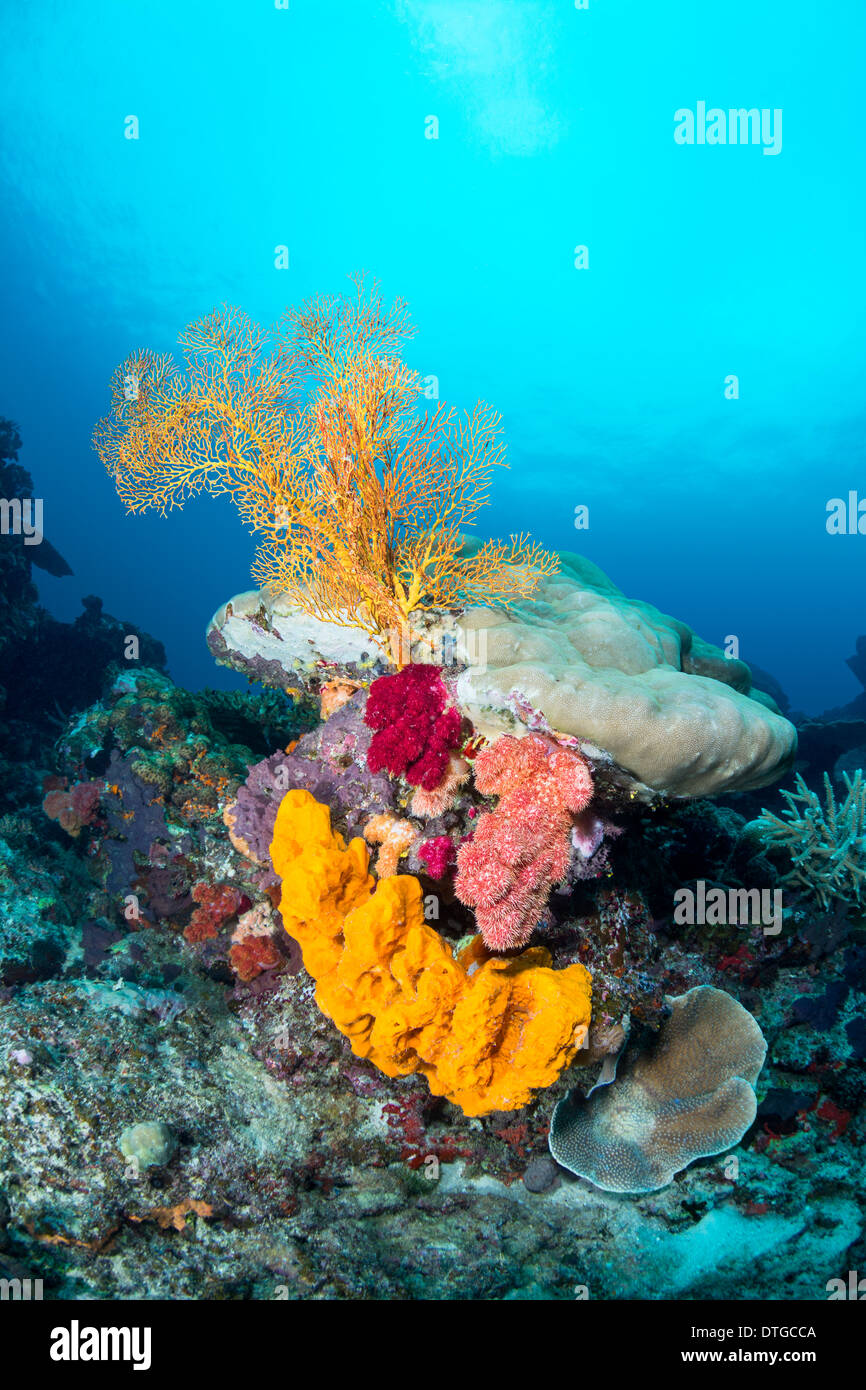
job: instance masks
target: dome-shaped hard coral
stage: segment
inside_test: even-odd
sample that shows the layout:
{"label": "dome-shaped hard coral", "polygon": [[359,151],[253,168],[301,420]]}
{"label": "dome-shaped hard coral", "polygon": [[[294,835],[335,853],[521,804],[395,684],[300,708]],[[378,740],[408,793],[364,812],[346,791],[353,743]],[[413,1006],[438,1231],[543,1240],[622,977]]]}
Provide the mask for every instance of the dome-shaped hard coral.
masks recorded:
{"label": "dome-shaped hard coral", "polygon": [[[603,751],[641,787],[676,796],[701,797],[766,786],[780,777],[795,759],[797,730],[752,683],[748,666],[698,636],[686,624],[641,601],[628,598],[594,563],[578,555],[563,553],[558,574],[542,577],[531,599],[517,599],[506,609],[472,604],[462,609],[426,613],[411,654],[414,662],[430,660],[420,639],[452,654],[460,672],[453,694],[460,711],[486,739],[546,726]],[[363,680],[385,668],[386,652],[365,634],[319,622],[267,593],[238,595],[214,614],[207,640],[217,660],[267,683],[319,689],[322,671]],[[464,538],[464,550],[470,554],[477,543]]]}
{"label": "dome-shaped hard coral", "polygon": [[796,730],[757,692],[752,696],[749,668],[698,637],[688,626],[647,604],[627,598],[594,564],[580,556],[564,553],[558,574],[543,579],[532,601],[517,601],[506,611],[471,606],[461,615],[457,649],[458,660],[480,650],[485,659],[469,663],[456,684],[457,702],[479,732],[490,738],[512,730],[521,718],[514,701],[542,714],[551,728],[603,749],[624,769],[649,788],[679,796],[704,796],[768,785],[791,764],[796,750]]}
{"label": "dome-shaped hard coral", "polygon": [[670,1000],[672,1011],[651,1048],[626,1061],[623,1073],[611,1085],[597,1087],[585,1098],[574,1091],[554,1109],[549,1140],[552,1155],[562,1166],[606,1191],[633,1193],[652,1191],[667,1185],[674,1175],[696,1159],[718,1154],[738,1143],[756,1116],[755,1085],[766,1055],[766,1043],[754,1017],[726,992],[702,985]]}

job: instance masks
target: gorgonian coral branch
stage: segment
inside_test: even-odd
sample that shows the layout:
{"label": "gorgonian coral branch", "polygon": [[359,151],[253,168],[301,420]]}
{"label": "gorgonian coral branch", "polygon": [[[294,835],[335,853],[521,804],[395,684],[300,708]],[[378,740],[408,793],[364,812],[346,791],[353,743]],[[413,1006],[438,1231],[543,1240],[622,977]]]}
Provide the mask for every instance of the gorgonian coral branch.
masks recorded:
{"label": "gorgonian coral branch", "polygon": [[133,353],[116,372],[112,384],[112,412],[95,427],[94,443],[129,511],[167,510],[202,492],[231,494],[245,523],[261,537],[253,572],[257,581],[320,620],[360,628],[402,654],[409,616],[420,609],[460,606],[468,602],[508,604],[533,593],[542,577],[558,569],[558,559],[522,535],[465,552],[463,531],[487,502],[493,470],[505,465],[500,416],[483,402],[464,416],[442,404],[426,415],[420,408],[418,378],[398,356],[404,339],[413,331],[402,300],[386,309],[377,291],[358,281],[355,296],[319,298],[288,313],[273,334],[265,332],[238,308],[218,309],[184,330],[185,372],[170,359],[146,352]]}

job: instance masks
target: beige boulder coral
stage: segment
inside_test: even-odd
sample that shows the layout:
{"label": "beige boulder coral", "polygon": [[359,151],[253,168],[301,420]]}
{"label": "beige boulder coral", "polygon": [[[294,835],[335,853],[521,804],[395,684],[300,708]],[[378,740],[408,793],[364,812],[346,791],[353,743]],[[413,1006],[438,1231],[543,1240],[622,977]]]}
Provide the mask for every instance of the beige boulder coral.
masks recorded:
{"label": "beige boulder coral", "polygon": [[478,730],[488,737],[518,731],[540,715],[554,731],[584,740],[609,754],[618,765],[652,790],[690,797],[754,788],[773,782],[791,764],[796,750],[796,731],[763,693],[752,694],[749,667],[696,636],[688,626],[646,603],[628,599],[592,562],[566,552],[560,573],[543,581],[533,602],[518,602],[509,612],[470,607],[461,616],[457,657],[469,662],[457,681],[457,699]]}

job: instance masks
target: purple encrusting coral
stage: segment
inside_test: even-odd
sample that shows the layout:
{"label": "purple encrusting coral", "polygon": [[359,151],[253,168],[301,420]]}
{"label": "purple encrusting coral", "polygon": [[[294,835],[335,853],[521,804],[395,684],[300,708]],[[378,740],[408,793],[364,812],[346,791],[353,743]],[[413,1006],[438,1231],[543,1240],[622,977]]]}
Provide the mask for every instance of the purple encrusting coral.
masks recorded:
{"label": "purple encrusting coral", "polygon": [[[107,789],[104,799],[106,821],[111,833],[104,846],[107,859],[110,866],[106,882],[107,891],[121,896],[131,891],[141,871],[136,867],[136,852],[149,862],[155,861],[158,868],[165,868],[178,852],[187,850],[192,843],[190,835],[178,839],[171,835],[166,822],[164,806],[134,772],[135,753],[123,755],[113,749],[106,775]],[[190,901],[183,888],[165,893],[166,884],[162,882],[161,916],[184,910]],[[156,847],[161,851],[154,857]]]}
{"label": "purple encrusting coral", "polygon": [[361,834],[362,824],[373,814],[397,809],[396,783],[385,773],[373,773],[367,767],[367,754],[372,736],[363,719],[367,692],[359,692],[328,720],[304,736],[290,753],[278,752],[251,767],[248,777],[240,787],[230,816],[232,834],[246,845],[259,864],[268,865],[274,825],[280,801],[288,789],[303,789],[331,808],[334,826],[348,838]]}

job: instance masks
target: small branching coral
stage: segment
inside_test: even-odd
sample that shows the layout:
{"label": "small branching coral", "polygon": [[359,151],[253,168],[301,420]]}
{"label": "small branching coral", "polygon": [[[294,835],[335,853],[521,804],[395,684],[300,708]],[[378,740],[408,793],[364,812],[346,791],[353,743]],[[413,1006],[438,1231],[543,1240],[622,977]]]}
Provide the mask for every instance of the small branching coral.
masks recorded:
{"label": "small branching coral", "polygon": [[129,511],[167,510],[202,492],[231,494],[245,523],[262,538],[253,573],[258,582],[321,621],[360,628],[388,645],[395,661],[401,665],[412,612],[471,603],[504,604],[533,595],[541,578],[559,568],[558,558],[524,536],[484,543],[471,555],[464,553],[462,528],[473,524],[486,499],[494,468],[506,466],[499,415],[482,402],[464,417],[443,403],[430,411],[420,409],[419,379],[398,354],[413,330],[402,300],[386,309],[378,293],[358,279],[354,296],[318,298],[286,314],[269,334],[236,308],[225,307],[190,325],[179,337],[188,362],[185,375],[169,357],[136,351],[117,369],[112,382],[113,409],[95,428],[94,444]]}
{"label": "small branching coral", "polygon": [[825,802],[797,775],[795,792],[783,790],[781,794],[789,805],[782,818],[765,810],[752,825],[769,847],[785,849],[794,865],[782,882],[812,895],[826,912],[835,904],[862,905],[866,902],[866,782],[858,769],[852,779],[844,773],[846,798],[838,805],[829,775],[824,774]]}

